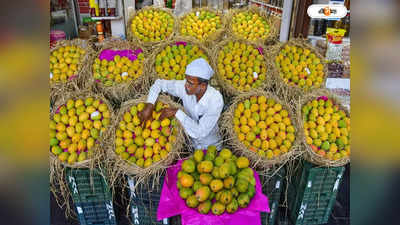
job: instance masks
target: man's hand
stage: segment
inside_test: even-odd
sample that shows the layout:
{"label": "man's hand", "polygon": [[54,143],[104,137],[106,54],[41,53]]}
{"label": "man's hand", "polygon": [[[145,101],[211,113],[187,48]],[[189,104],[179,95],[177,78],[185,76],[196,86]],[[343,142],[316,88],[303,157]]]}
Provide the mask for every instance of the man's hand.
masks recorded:
{"label": "man's hand", "polygon": [[178,110],[177,108],[165,108],[161,111],[161,115],[159,119],[161,121],[166,118],[172,117],[175,116],[175,115]]}
{"label": "man's hand", "polygon": [[142,121],[142,127],[146,122],[146,121],[151,119],[152,117],[153,112],[154,108],[154,105],[150,103],[146,103],[145,108],[140,112],[138,114],[139,119]]}

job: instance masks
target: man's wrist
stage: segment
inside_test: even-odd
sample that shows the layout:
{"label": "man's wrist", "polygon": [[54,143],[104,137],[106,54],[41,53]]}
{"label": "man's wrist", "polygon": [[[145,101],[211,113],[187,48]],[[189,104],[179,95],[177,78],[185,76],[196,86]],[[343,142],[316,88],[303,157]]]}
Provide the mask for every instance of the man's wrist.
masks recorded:
{"label": "man's wrist", "polygon": [[154,108],[154,104],[149,102],[147,104],[146,102],[146,107],[151,107],[152,110]]}

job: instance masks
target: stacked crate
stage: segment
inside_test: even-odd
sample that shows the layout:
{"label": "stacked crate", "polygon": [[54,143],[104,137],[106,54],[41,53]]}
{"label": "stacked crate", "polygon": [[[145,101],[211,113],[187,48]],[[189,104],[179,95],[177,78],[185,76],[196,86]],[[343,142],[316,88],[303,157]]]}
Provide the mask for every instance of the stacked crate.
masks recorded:
{"label": "stacked crate", "polygon": [[296,175],[292,178],[292,182],[288,186],[288,203],[290,219],[296,225],[302,225],[323,224],[328,222],[331,212],[336,200],[336,196],[342,179],[345,168],[343,167],[319,167],[308,162],[302,161],[301,169],[297,171]]}
{"label": "stacked crate", "polygon": [[111,193],[107,183],[97,170],[90,171],[89,169],[82,169],[66,168],[66,178],[72,197],[79,221],[81,225],[115,225],[116,222]]}
{"label": "stacked crate", "polygon": [[273,225],[276,223],[278,214],[279,203],[281,198],[281,194],[283,189],[283,184],[284,178],[286,175],[286,171],[284,167],[282,167],[278,172],[271,177],[269,178],[264,178],[263,176],[263,182],[262,180],[263,185],[262,190],[264,194],[268,197],[270,212],[271,213],[266,213],[262,212],[261,217],[262,225]]}
{"label": "stacked crate", "polygon": [[167,225],[171,224],[169,219],[164,219],[160,221],[157,221],[157,212],[158,206],[160,199],[161,193],[161,189],[164,179],[163,175],[159,180],[160,185],[154,186],[152,180],[147,184],[139,185],[135,190],[135,180],[129,177],[128,176],[128,181],[130,194],[131,203],[130,201],[131,218],[133,225]]}

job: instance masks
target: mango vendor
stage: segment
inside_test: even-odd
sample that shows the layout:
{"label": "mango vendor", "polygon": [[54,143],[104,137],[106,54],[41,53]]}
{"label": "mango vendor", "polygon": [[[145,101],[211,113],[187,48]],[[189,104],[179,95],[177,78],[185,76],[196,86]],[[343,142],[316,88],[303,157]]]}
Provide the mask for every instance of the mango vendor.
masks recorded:
{"label": "mango vendor", "polygon": [[219,150],[221,147],[218,124],[218,120],[222,111],[224,105],[223,98],[220,92],[208,84],[209,81],[215,72],[204,58],[198,58],[187,65],[185,73],[186,75],[186,80],[167,80],[157,79],[150,89],[145,107],[139,114],[140,121],[146,121],[150,119],[155,106],[154,105],[160,93],[165,92],[182,100],[186,113],[179,109],[175,108],[166,108],[162,110],[160,120],[169,117],[175,116],[179,121],[190,138],[195,149],[205,149],[210,145],[215,145]]}

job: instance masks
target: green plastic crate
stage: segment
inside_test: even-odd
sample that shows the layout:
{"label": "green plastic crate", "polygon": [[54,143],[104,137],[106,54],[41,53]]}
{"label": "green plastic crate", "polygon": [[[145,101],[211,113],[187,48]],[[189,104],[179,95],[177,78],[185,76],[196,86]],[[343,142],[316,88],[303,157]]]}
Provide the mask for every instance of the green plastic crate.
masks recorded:
{"label": "green plastic crate", "polygon": [[270,213],[261,212],[261,217],[262,225],[274,225],[276,222],[278,213],[279,203],[281,198],[281,194],[283,189],[283,181],[286,174],[286,171],[284,167],[283,167],[272,177],[268,179],[270,180],[266,180],[266,178],[262,177],[262,183],[264,184],[262,188],[263,193],[267,195],[269,201]]}
{"label": "green plastic crate", "polygon": [[81,225],[116,225],[115,213],[114,212],[111,194],[110,190],[106,182],[97,169],[92,170],[86,169],[66,168],[65,178],[69,186],[72,197],[79,221]]}
{"label": "green plastic crate", "polygon": [[84,169],[66,168],[66,174],[65,178],[69,185],[70,190],[74,203],[98,202],[111,200],[112,199],[110,190],[103,176],[100,175],[98,170],[96,169],[91,172],[89,169]]}
{"label": "green plastic crate", "polygon": [[115,212],[114,214],[113,204],[111,200],[107,201],[95,202],[87,202],[75,203],[75,207],[78,217],[80,224],[81,225],[116,225]]}
{"label": "green plastic crate", "polygon": [[[128,182],[130,193],[131,202],[130,209],[132,223],[135,225],[170,225],[171,223],[169,218],[164,219],[160,221],[157,221],[157,212],[159,201],[160,201],[161,191],[164,179],[164,176],[160,177],[159,186],[150,191],[148,188],[142,186],[138,186],[138,188],[134,192],[135,180],[129,177],[128,178]],[[152,187],[152,182],[150,182],[148,187]]]}
{"label": "green plastic crate", "polygon": [[301,169],[298,170],[292,178],[292,182],[288,186],[288,205],[290,213],[290,218],[295,225],[300,225],[323,224],[328,222],[336,197],[338,190],[345,168],[343,167],[319,167],[303,160],[302,163]]}

